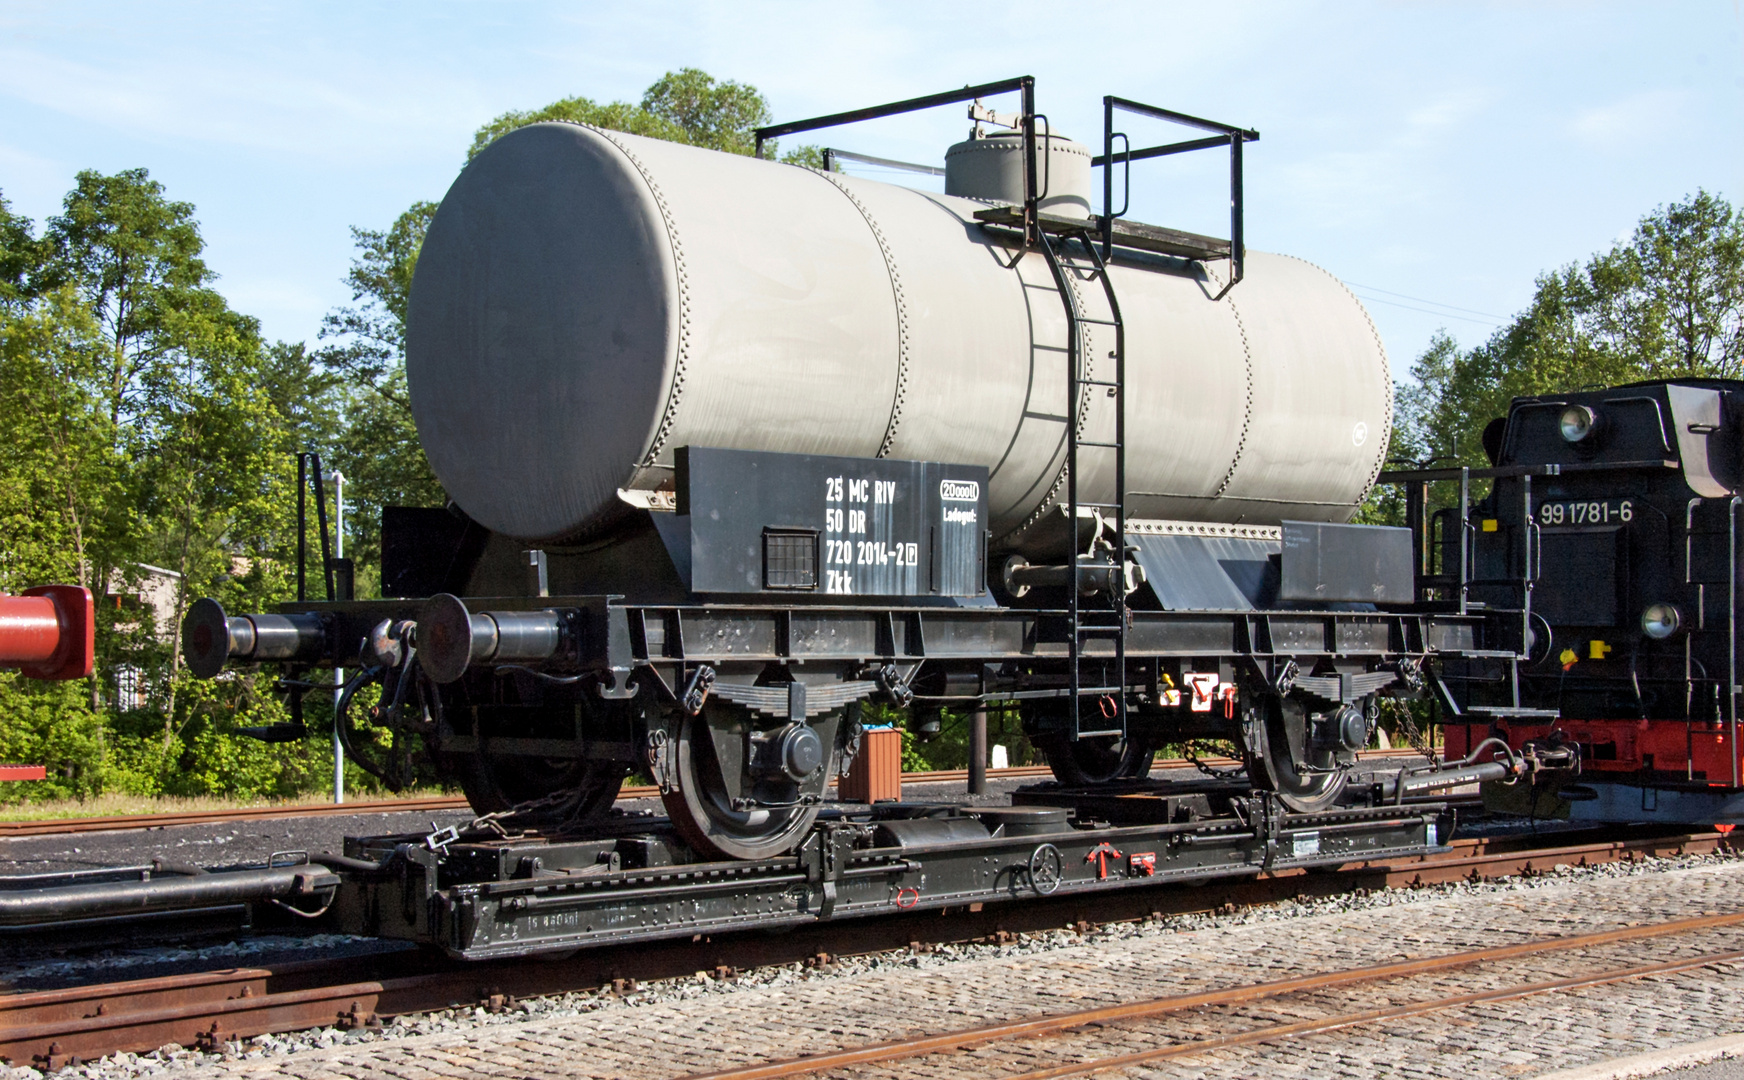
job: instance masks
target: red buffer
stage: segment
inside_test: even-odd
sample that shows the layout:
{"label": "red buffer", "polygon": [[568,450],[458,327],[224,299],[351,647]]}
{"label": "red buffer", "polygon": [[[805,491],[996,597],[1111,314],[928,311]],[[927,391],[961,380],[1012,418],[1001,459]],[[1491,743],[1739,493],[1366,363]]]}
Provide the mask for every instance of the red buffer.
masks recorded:
{"label": "red buffer", "polygon": [[0,595],[0,668],[18,668],[26,677],[45,680],[64,680],[85,677],[92,673],[95,623],[92,595],[88,589],[71,585],[48,585],[29,589],[21,596]]}

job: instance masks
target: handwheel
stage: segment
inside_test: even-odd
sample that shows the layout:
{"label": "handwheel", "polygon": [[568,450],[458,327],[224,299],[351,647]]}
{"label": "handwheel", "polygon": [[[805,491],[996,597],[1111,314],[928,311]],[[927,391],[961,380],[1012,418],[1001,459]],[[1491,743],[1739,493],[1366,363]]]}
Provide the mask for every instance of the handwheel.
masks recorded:
{"label": "handwheel", "polygon": [[792,851],[810,828],[818,815],[818,803],[838,761],[836,717],[820,718],[806,724],[781,724],[766,730],[757,729],[746,714],[710,703],[701,715],[681,717],[670,745],[675,784],[661,795],[666,811],[680,836],[703,856],[730,859],[768,859]]}
{"label": "handwheel", "polygon": [[1084,738],[1073,742],[1065,734],[1056,734],[1035,737],[1035,744],[1043,752],[1054,775],[1060,783],[1071,786],[1097,785],[1147,777],[1157,748],[1155,741],[1131,733],[1125,738],[1110,736]]}
{"label": "handwheel", "polygon": [[1298,700],[1267,695],[1261,701],[1259,723],[1249,726],[1253,744],[1247,747],[1249,773],[1257,785],[1274,792],[1287,809],[1300,813],[1318,812],[1334,804],[1345,786],[1348,776],[1348,762],[1340,762],[1337,749],[1310,747],[1305,709]]}

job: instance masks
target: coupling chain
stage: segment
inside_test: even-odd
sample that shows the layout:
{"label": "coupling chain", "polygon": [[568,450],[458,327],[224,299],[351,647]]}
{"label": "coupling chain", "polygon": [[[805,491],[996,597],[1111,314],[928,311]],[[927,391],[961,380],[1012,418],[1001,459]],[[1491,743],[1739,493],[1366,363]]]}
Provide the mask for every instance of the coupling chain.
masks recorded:
{"label": "coupling chain", "polygon": [[1432,761],[1440,759],[1430,744],[1427,736],[1418,728],[1408,703],[1394,699],[1389,702],[1400,721],[1400,731],[1410,748]]}
{"label": "coupling chain", "polygon": [[1222,770],[1216,768],[1199,759],[1194,750],[1194,742],[1190,740],[1183,744],[1182,757],[1204,774],[1215,779],[1230,779],[1243,774],[1247,771],[1245,766],[1238,766],[1232,769]]}
{"label": "coupling chain", "polygon": [[504,810],[490,813],[476,817],[464,825],[452,825],[438,829],[432,821],[433,831],[423,839],[423,847],[437,854],[445,854],[447,846],[459,840],[463,834],[483,830],[494,832],[500,837],[507,838],[512,834],[502,823],[517,816],[559,805],[573,797],[575,793],[568,791],[557,791],[536,799],[523,802]]}

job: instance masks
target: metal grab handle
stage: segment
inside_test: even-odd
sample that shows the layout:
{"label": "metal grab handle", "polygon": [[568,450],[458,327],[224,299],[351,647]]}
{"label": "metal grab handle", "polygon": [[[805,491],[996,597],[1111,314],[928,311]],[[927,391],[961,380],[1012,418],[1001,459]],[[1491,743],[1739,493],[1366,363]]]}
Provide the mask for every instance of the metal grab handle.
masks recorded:
{"label": "metal grab handle", "polygon": [[1130,176],[1131,154],[1130,140],[1125,132],[1113,132],[1109,138],[1109,151],[1112,152],[1112,139],[1119,138],[1123,145],[1122,155],[1123,169],[1123,205],[1119,212],[1112,212],[1105,203],[1105,212],[1110,219],[1124,217],[1130,208]]}
{"label": "metal grab handle", "polygon": [[[1051,157],[1046,140],[1051,138],[1051,124],[1046,114],[1036,113],[1032,119],[1040,123],[1043,128],[1040,147],[1042,182],[1041,187],[1035,198],[1039,213],[1039,204],[1048,197],[1051,186]],[[1031,139],[1035,138],[1033,123]]]}

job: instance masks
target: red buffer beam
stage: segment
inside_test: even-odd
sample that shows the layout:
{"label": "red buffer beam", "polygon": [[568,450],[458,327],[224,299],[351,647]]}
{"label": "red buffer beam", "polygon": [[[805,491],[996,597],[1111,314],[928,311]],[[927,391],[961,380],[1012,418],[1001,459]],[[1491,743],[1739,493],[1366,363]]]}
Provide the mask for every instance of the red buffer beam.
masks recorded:
{"label": "red buffer beam", "polygon": [[46,680],[64,680],[86,677],[92,672],[95,622],[92,595],[88,589],[71,585],[48,585],[29,589],[21,596],[0,595],[0,668],[18,668],[25,677]]}

